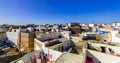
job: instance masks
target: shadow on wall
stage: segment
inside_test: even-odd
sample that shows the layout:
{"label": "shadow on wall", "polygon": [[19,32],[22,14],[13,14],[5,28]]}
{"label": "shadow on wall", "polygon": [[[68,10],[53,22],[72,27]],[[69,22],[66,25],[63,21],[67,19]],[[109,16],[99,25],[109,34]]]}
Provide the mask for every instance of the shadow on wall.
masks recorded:
{"label": "shadow on wall", "polygon": [[[6,33],[5,32],[1,32],[0,35],[0,40],[1,44],[7,45],[9,47],[14,47],[15,45],[16,44],[9,39],[8,38]],[[0,45],[0,47],[1,47],[1,46]]]}
{"label": "shadow on wall", "polygon": [[15,47],[15,43],[11,41],[11,40],[7,38],[5,42],[6,45],[10,47]]}
{"label": "shadow on wall", "polygon": [[93,55],[88,51],[87,52],[87,56],[92,57],[93,58],[93,62],[96,63],[103,63],[101,62]]}

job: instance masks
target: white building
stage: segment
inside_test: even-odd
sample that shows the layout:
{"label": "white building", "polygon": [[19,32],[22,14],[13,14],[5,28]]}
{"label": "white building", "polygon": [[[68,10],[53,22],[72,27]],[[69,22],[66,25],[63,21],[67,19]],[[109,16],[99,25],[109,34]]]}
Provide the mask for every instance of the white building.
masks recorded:
{"label": "white building", "polygon": [[19,27],[20,28],[11,28],[11,31],[6,32],[6,36],[10,42],[15,43],[13,44],[17,45],[19,34],[20,32],[24,32],[28,31],[28,29]]}
{"label": "white building", "polygon": [[112,26],[120,26],[120,23],[112,23]]}
{"label": "white building", "polygon": [[94,24],[89,24],[88,26],[90,27],[94,27]]}
{"label": "white building", "polygon": [[88,26],[85,24],[81,24],[81,26]]}

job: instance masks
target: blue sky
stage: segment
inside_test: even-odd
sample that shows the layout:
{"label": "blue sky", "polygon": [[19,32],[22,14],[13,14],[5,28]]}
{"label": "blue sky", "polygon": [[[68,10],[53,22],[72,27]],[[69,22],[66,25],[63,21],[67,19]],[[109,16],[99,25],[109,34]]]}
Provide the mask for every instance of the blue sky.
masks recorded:
{"label": "blue sky", "polygon": [[6,23],[7,24],[30,24],[32,23],[37,24],[54,23],[62,23],[73,22],[88,23],[92,23],[94,21],[96,23],[105,23],[120,22],[120,0],[0,0],[0,24]]}

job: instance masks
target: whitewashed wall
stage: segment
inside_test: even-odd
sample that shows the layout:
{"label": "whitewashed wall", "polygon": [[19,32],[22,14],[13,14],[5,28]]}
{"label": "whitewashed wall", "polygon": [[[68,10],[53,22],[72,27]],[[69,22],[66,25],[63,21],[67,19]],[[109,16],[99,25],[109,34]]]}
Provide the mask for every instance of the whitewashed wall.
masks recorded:
{"label": "whitewashed wall", "polygon": [[7,38],[11,41],[16,45],[17,45],[18,38],[18,34],[20,33],[17,32],[6,32]]}
{"label": "whitewashed wall", "polygon": [[35,38],[34,41],[34,50],[40,50],[42,47],[42,45],[44,49],[44,45],[46,45],[39,40]]}

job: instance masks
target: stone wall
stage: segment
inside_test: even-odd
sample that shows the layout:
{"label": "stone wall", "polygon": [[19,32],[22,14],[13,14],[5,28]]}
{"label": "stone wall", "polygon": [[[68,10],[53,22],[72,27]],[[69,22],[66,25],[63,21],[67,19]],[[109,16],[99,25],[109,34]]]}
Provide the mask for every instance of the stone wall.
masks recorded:
{"label": "stone wall", "polygon": [[34,33],[19,33],[18,46],[19,51],[25,51],[34,50]]}

